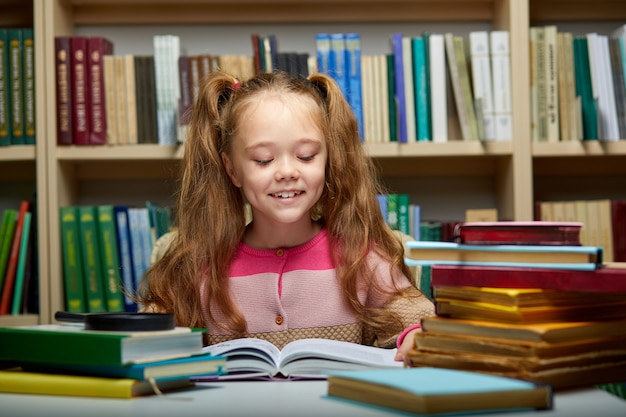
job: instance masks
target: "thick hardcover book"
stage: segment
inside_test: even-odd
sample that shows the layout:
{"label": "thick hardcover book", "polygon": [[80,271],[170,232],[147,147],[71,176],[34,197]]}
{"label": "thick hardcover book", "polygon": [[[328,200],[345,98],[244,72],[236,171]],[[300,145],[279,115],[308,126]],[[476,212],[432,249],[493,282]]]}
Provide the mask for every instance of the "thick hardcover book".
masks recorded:
{"label": "thick hardcover book", "polygon": [[111,205],[100,205],[96,207],[97,217],[97,225],[101,264],[102,269],[101,274],[103,281],[103,289],[105,294],[106,308],[107,312],[118,312],[125,311],[124,297],[122,291],[122,281],[120,271],[120,264],[118,254],[118,240],[116,231],[114,207]]}
{"label": "thick hardcover book", "polygon": [[411,241],[406,244],[408,251],[406,262],[411,265],[432,264],[522,266],[530,266],[548,268],[594,270],[601,267],[603,260],[601,247],[589,246],[509,245],[475,245],[451,242],[419,241]]}
{"label": "thick hardcover book", "polygon": [[11,247],[3,280],[0,302],[0,314],[9,314],[11,309],[11,304],[13,296],[13,290],[15,283],[21,244],[22,235],[24,231],[24,222],[29,209],[30,203],[25,200],[21,202],[18,212],[16,223],[11,243]]}
{"label": "thick hardcover book", "polygon": [[62,145],[69,145],[73,144],[73,137],[72,128],[73,124],[72,111],[72,72],[70,59],[71,55],[70,37],[65,36],[55,37],[55,59],[56,81],[56,109],[57,131],[57,144]]}
{"label": "thick hardcover book", "polygon": [[493,411],[547,409],[552,408],[553,394],[550,385],[532,383],[515,379],[472,372],[432,368],[407,368],[409,369],[375,370],[360,372],[339,372],[328,377],[328,397],[343,399],[422,415],[426,414],[473,413]]}
{"label": "thick hardcover book", "polygon": [[432,268],[431,286],[463,286],[486,287],[515,288],[537,288],[549,290],[588,292],[601,292],[626,293],[626,268],[604,267],[591,271],[518,266],[514,267],[497,266],[451,265],[434,264]]}
{"label": "thick hardcover book", "polygon": [[25,144],[24,133],[24,96],[23,92],[24,86],[23,77],[24,79],[23,50],[24,45],[23,38],[23,32],[21,28],[8,28],[9,54],[9,76],[8,76],[10,84],[9,92],[10,102],[10,110],[11,141],[11,145],[20,145]]}
{"label": "thick hardcover book", "polygon": [[394,360],[396,349],[387,349],[328,339],[302,339],[294,341],[288,344],[281,350],[265,340],[252,338],[243,338],[220,343],[206,347],[205,351],[213,355],[226,357],[228,374],[221,379],[271,379],[277,376],[282,377],[312,379],[325,379],[329,372],[343,370],[360,370],[376,368],[395,368],[402,367],[402,363]]}
{"label": "thick hardcover book", "polygon": [[89,134],[90,130],[89,119],[89,85],[88,56],[88,38],[81,36],[72,36],[70,39],[70,65],[72,85],[71,91],[73,144],[78,145],[89,145],[90,141]]}
{"label": "thick hardcover book", "polygon": [[221,375],[226,372],[226,358],[221,356],[215,356],[208,353],[204,353],[186,357],[140,363],[135,363],[117,366],[111,365],[94,365],[60,364],[26,362],[20,363],[21,368],[30,372],[38,372],[48,374],[59,374],[115,378],[128,378],[138,380],[154,379],[158,380],[182,377],[203,377]]}
{"label": "thick hardcover book", "polygon": [[107,144],[107,115],[104,69],[104,55],[113,55],[113,43],[109,40],[103,37],[89,37],[87,43],[88,89],[89,105],[87,109],[89,132],[89,144],[96,145]]}
{"label": "thick hardcover book", "polygon": [[79,313],[87,312],[86,300],[85,299],[82,257],[80,247],[80,237],[78,211],[76,206],[65,206],[60,208],[60,222],[63,264],[63,268],[65,303],[65,308],[68,312]]}
{"label": "thick hardcover book", "polygon": [[84,286],[86,294],[87,307],[87,311],[91,313],[106,312],[106,300],[104,290],[103,280],[101,274],[101,263],[98,236],[98,231],[97,218],[95,206],[78,206],[80,247],[81,251],[83,268]]}
{"label": "thick hardcover book", "polygon": [[502,221],[498,222],[467,222],[458,224],[455,229],[455,238],[459,243],[492,245],[493,244],[548,245],[581,245],[580,236],[583,224],[579,222],[515,221]]}
{"label": "thick hardcover book", "polygon": [[33,27],[22,28],[23,47],[22,50],[23,72],[23,90],[24,112],[23,116],[24,130],[24,143],[28,145],[33,145],[36,141],[36,137],[35,86],[35,51]]}
{"label": "thick hardcover book", "polygon": [[50,324],[46,325],[21,326],[0,328],[0,359],[21,362],[29,362],[55,364],[98,365],[114,366],[189,356],[202,353],[202,332],[193,331],[189,328],[182,327],[164,331],[132,332],[113,332],[98,330],[84,330],[83,326]]}
{"label": "thick hardcover book", "polygon": [[0,146],[7,146],[11,144],[10,113],[9,80],[9,63],[8,30],[4,28],[0,28]]}
{"label": "thick hardcover book", "polygon": [[160,381],[138,380],[127,378],[112,378],[26,372],[19,369],[0,370],[0,392],[23,394],[52,395],[109,398],[130,398],[156,394],[160,392],[189,387],[193,384],[186,378],[177,378]]}

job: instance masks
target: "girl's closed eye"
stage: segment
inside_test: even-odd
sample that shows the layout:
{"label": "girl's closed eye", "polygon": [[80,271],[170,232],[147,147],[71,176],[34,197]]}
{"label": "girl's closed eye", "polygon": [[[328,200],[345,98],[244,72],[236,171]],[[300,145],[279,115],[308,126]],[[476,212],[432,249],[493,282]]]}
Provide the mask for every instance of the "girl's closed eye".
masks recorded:
{"label": "girl's closed eye", "polygon": [[300,156],[297,158],[299,159],[306,162],[313,161],[315,158],[317,154],[312,154],[314,155]]}
{"label": "girl's closed eye", "polygon": [[254,161],[257,165],[264,166],[265,166],[271,163],[272,161],[272,159],[254,159]]}

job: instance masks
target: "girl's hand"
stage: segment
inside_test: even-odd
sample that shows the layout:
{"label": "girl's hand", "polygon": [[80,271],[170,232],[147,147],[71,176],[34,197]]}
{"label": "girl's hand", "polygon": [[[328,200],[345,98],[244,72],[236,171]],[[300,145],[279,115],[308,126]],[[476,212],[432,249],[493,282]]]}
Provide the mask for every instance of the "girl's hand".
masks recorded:
{"label": "girl's hand", "polygon": [[406,334],[401,344],[398,348],[395,358],[396,361],[403,361],[405,366],[411,366],[411,361],[408,357],[408,352],[415,349],[415,335],[419,332],[421,332],[421,328],[413,330]]}

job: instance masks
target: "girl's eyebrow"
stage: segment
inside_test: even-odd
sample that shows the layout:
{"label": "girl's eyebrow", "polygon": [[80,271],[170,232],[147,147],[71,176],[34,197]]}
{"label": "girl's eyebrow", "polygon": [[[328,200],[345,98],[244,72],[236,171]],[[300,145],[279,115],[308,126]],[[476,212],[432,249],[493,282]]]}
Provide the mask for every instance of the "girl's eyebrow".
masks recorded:
{"label": "girl's eyebrow", "polygon": [[[245,146],[246,151],[267,147],[271,147],[275,145],[275,142],[267,141],[261,141]],[[318,139],[310,138],[305,137],[297,140],[298,144],[317,144],[321,145],[322,141]]]}

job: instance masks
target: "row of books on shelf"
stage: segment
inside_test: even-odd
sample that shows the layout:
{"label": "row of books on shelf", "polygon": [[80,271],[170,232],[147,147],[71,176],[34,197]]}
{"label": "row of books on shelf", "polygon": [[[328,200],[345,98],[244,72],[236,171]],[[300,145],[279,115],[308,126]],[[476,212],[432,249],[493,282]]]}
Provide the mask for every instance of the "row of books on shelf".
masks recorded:
{"label": "row of books on shelf", "polygon": [[2,222],[0,228],[0,315],[10,314],[15,315],[38,312],[38,292],[37,231],[36,202],[24,200],[15,208],[5,208],[2,213]]}
{"label": "row of books on shelf", "polygon": [[599,200],[538,201],[535,205],[535,219],[545,221],[569,221],[580,222],[584,224],[581,233],[581,243],[587,245],[602,246],[604,250],[604,258],[606,262],[626,262],[626,200],[597,199]]}
{"label": "row of books on shelf", "polygon": [[138,310],[138,306],[133,297],[138,288],[141,279],[150,265],[153,246],[156,240],[170,230],[170,212],[168,208],[163,208],[149,202],[143,207],[131,207],[119,205],[82,205],[61,207],[59,211],[63,264],[63,271],[66,311],[76,313],[122,312],[133,312]]}
{"label": "row of books on shelf", "polygon": [[[602,248],[571,244],[571,232],[580,234],[582,224],[570,222],[498,222],[480,225],[484,228],[483,240],[465,243],[411,242],[407,261],[430,267],[428,287],[436,308],[436,316],[422,319],[422,333],[416,336],[415,349],[410,355],[413,366],[446,368],[506,376],[551,385],[556,389],[625,382],[626,358],[626,307],[624,297],[626,290],[626,268],[602,262]],[[511,240],[501,238],[532,228],[535,243],[513,244]],[[557,244],[561,226],[567,226],[569,235],[564,244]],[[459,228],[477,225],[468,223]],[[506,241],[506,245],[496,243]]]}
{"label": "row of books on shelf", "polygon": [[35,86],[34,75],[35,71],[34,54],[34,40],[32,27],[16,28],[8,28],[0,27],[0,146],[17,145],[31,145],[35,143],[36,137],[35,108]]}
{"label": "row of books on shelf", "polygon": [[530,27],[531,129],[533,140],[541,142],[552,142],[578,140],[599,140],[614,141],[626,138],[626,25],[618,26],[610,36],[593,32],[582,35],[575,35],[571,32],[558,30],[556,25]]}
{"label": "row of books on shelf", "polygon": [[447,141],[449,136],[465,139],[511,139],[512,131],[508,31],[483,31],[470,33],[471,58],[466,54],[463,37],[451,34],[426,33],[414,38],[395,32],[390,37],[390,53],[375,56],[361,55],[361,35],[354,33],[322,33],[314,37],[316,56],[304,52],[281,51],[276,36],[252,34],[252,53],[235,55],[187,54],[181,46],[180,37],[173,35],[154,35],[152,54],[114,56],[114,44],[104,37],[65,36],[55,38],[56,61],[57,143],[63,145],[156,143],[165,145],[184,142],[190,107],[197,96],[199,86],[205,75],[220,68],[244,80],[259,72],[285,71],[304,78],[313,71],[328,74],[336,80],[354,111],[364,142],[384,142]]}

